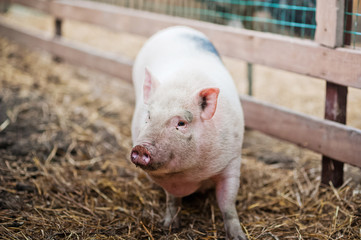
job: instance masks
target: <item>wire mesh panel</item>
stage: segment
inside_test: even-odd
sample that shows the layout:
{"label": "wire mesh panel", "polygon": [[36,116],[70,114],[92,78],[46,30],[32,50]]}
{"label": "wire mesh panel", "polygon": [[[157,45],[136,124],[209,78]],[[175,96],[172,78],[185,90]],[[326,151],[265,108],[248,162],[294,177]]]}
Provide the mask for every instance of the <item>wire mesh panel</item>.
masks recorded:
{"label": "wire mesh panel", "polygon": [[315,34],[316,24],[315,18],[316,12],[316,0],[264,0],[252,1],[230,0],[133,0],[92,0],[96,1],[109,3],[131,8],[194,19],[220,24],[227,25],[261,31],[313,39]]}
{"label": "wire mesh panel", "polygon": [[345,45],[349,45],[354,48],[359,47],[360,49],[361,45],[361,0],[346,0],[345,3],[345,10],[344,39],[344,43]]}
{"label": "wire mesh panel", "polygon": [[[92,0],[121,6],[164,14],[194,19],[220,24],[260,31],[275,33],[303,38],[314,39],[316,27],[316,0],[181,0]],[[345,14],[344,43],[354,48],[361,47],[361,0],[345,0]]]}
{"label": "wire mesh panel", "polygon": [[304,38],[313,38],[316,27],[315,17],[316,7],[316,0],[274,0],[252,1],[226,0],[203,0],[208,6],[208,8],[215,8],[216,14],[220,15],[224,21],[225,24],[235,26],[244,27],[248,29],[282,34],[296,36]]}

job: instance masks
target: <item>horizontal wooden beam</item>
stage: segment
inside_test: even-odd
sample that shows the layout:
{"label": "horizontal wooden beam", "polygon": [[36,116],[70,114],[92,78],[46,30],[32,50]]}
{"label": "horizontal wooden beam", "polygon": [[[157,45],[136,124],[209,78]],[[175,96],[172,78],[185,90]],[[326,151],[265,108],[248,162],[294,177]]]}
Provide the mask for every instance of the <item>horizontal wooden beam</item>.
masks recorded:
{"label": "horizontal wooden beam", "polygon": [[245,123],[248,127],[262,132],[267,134],[290,142],[340,161],[357,166],[361,167],[361,130],[335,122],[321,119],[303,114],[294,112],[288,109],[262,102],[246,96],[242,96],[241,99],[245,114]]}
{"label": "horizontal wooden beam", "polygon": [[34,48],[44,50],[71,63],[97,70],[102,71],[119,78],[129,81],[131,80],[132,61],[116,54],[103,52],[87,46],[83,44],[76,43],[62,38],[58,38],[48,37],[43,34],[36,32],[18,28],[12,25],[6,24],[0,16],[0,34],[18,43]]}
{"label": "horizontal wooden beam", "polygon": [[[261,102],[249,97],[243,96],[241,99],[244,109],[246,126],[278,138],[283,139],[349,164],[361,167],[361,130],[333,122],[319,119],[298,113],[279,107]],[[47,37],[17,28],[2,22],[0,17],[0,34],[5,36],[15,41],[30,47],[41,48],[60,57],[65,60],[113,75],[125,80],[131,82],[131,70],[132,62],[118,56],[66,41]]]}
{"label": "horizontal wooden beam", "polygon": [[57,0],[51,1],[29,0],[13,0],[13,2],[28,5],[39,6],[34,2],[48,3],[47,7],[40,4],[39,8],[43,10],[47,8],[49,13],[59,18],[76,20],[99,25],[117,31],[124,31],[145,36],[149,36],[162,29],[170,26],[179,25],[189,26],[197,29],[208,35],[219,51],[223,55],[240,59],[250,62],[327,80],[331,82],[346,86],[361,88],[361,51],[350,49],[340,48],[332,49],[321,45],[312,41],[272,34],[240,29],[187,19],[114,6],[102,3],[79,0],[75,1],[71,0]]}

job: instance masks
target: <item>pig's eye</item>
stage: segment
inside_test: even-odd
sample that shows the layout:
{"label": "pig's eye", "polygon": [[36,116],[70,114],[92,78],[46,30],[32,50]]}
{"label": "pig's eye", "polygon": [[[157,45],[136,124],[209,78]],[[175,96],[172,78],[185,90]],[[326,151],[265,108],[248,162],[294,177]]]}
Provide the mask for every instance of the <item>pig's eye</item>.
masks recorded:
{"label": "pig's eye", "polygon": [[185,121],[179,120],[181,121],[178,121],[176,128],[177,130],[184,129],[186,128],[187,124],[187,122]]}
{"label": "pig's eye", "polygon": [[179,121],[177,126],[180,127],[184,126],[187,124],[183,121]]}

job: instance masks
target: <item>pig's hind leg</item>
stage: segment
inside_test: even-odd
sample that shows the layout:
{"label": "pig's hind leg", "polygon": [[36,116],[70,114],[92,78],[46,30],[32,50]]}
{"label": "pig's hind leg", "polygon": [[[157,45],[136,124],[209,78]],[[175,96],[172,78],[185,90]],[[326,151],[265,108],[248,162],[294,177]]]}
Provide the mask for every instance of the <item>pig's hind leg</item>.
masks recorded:
{"label": "pig's hind leg", "polygon": [[218,204],[223,216],[224,221],[224,225],[227,239],[248,240],[242,229],[239,219],[235,204],[236,198],[238,192],[240,181],[240,158],[232,161],[222,174],[217,177],[216,182],[216,195]]}
{"label": "pig's hind leg", "polygon": [[180,224],[180,220],[179,214],[181,206],[181,198],[176,197],[170,194],[166,191],[166,209],[163,225],[165,228],[169,228],[171,227],[175,228],[179,228]]}

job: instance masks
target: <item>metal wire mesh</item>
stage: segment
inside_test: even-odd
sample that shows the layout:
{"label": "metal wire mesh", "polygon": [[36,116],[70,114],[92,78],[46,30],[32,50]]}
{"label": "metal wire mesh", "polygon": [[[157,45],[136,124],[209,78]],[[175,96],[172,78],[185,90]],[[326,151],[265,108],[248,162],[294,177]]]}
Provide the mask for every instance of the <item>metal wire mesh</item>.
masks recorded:
{"label": "metal wire mesh", "polygon": [[252,1],[230,0],[133,0],[93,0],[117,5],[159,13],[189,18],[220,24],[227,25],[261,31],[313,39],[316,27],[315,15],[316,11],[316,0],[264,0]]}
{"label": "metal wire mesh", "polygon": [[359,47],[361,47],[361,0],[346,0],[345,3],[345,9],[344,40],[344,44],[350,46],[354,48]]}
{"label": "metal wire mesh", "polygon": [[[303,38],[314,39],[316,27],[316,0],[181,0],[183,1],[175,0],[92,0],[121,6],[164,14],[194,19],[220,24],[260,31],[269,32]],[[345,0],[345,14],[344,43],[355,48],[361,46],[361,0]]]}
{"label": "metal wire mesh", "polygon": [[[228,25],[243,27],[254,30],[277,33],[287,35],[297,36],[303,38],[313,38],[316,27],[315,17],[316,7],[315,0],[274,0],[252,1],[226,0],[210,0],[204,1],[209,7],[210,4],[216,4],[216,14],[220,15],[224,20],[224,23]],[[217,11],[217,7],[222,10]]]}

